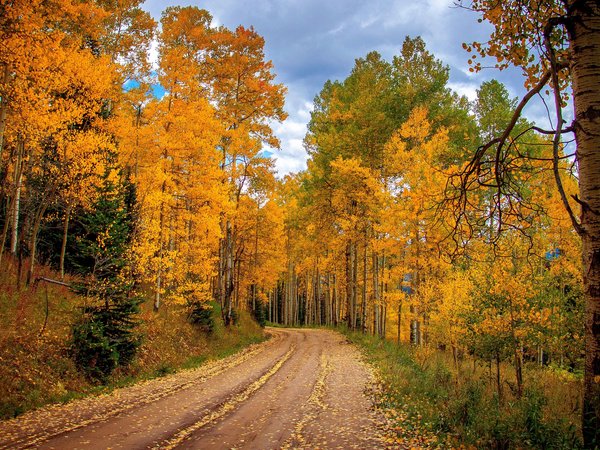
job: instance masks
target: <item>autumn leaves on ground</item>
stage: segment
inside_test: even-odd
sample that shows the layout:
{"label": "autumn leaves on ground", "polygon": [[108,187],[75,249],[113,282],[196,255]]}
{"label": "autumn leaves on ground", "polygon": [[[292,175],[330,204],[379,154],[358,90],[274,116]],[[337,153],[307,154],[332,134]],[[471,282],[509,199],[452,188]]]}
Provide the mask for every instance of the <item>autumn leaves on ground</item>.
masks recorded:
{"label": "autumn leaves on ground", "polygon": [[[104,448],[595,448],[600,444],[599,239],[600,196],[599,124],[597,49],[600,11],[596,1],[563,2],[475,1],[465,5],[482,14],[495,30],[488,44],[464,44],[471,54],[471,70],[481,70],[483,56],[501,68],[509,64],[523,67],[529,94],[519,103],[498,80],[483,82],[473,103],[448,89],[448,66],[429,51],[421,37],[408,37],[390,62],[375,51],[358,58],[346,79],[327,82],[316,96],[305,142],[310,157],[305,171],[280,177],[265,149],[280,146],[271,124],[285,120],[285,87],[275,82],[275,67],[264,58],[264,40],[248,25],[233,30],[213,24],[210,12],[194,7],[168,7],[157,24],[135,1],[17,0],[0,4],[0,382],[0,448]],[[554,93],[556,129],[543,130],[520,116],[525,103],[546,89]],[[573,90],[576,122],[563,126],[562,110]],[[152,44],[157,43],[158,61],[148,61]]]}
{"label": "autumn leaves on ground", "polygon": [[373,384],[373,377],[368,368],[360,362],[356,349],[340,334],[324,330],[270,330],[271,339],[222,360],[210,362],[199,368],[116,391],[111,395],[77,401],[60,408],[45,408],[0,425],[2,448],[25,448],[31,446],[48,449],[81,448],[158,448],[162,449],[177,448],[220,449],[228,448],[380,448],[383,442],[378,431],[379,421],[364,393],[368,385]]}

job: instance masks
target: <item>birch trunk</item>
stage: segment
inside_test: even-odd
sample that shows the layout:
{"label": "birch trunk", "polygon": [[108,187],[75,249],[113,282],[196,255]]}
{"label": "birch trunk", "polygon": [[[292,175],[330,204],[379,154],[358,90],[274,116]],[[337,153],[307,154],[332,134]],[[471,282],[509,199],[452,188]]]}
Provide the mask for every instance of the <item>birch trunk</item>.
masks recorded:
{"label": "birch trunk", "polygon": [[583,435],[586,448],[600,445],[600,97],[599,93],[600,79],[600,4],[595,0],[568,0],[569,18],[573,20],[568,28],[571,47],[572,63],[573,94],[576,120],[575,132],[579,173],[580,201],[582,206],[581,219],[582,234],[583,283],[586,302],[585,319],[585,365],[583,411]]}
{"label": "birch trunk", "polygon": [[15,187],[14,195],[13,208],[11,214],[12,227],[11,242],[10,246],[12,255],[16,255],[17,251],[19,224],[20,205],[22,185],[23,171],[24,140],[20,137],[17,144],[17,150],[14,180],[14,189]]}

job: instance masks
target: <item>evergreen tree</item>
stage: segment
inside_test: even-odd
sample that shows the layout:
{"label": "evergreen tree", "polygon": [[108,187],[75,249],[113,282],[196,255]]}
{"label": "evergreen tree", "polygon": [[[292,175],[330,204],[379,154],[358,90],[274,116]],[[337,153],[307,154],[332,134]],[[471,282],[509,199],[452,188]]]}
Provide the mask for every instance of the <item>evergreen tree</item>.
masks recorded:
{"label": "evergreen tree", "polygon": [[134,357],[141,342],[141,336],[135,331],[138,321],[135,316],[139,311],[140,298],[135,291],[135,278],[129,267],[127,254],[133,230],[134,218],[135,192],[132,184],[113,169],[106,174],[97,199],[90,213],[83,216],[79,224],[84,232],[76,241],[79,248],[77,266],[81,274],[91,276],[88,283],[77,286],[75,290],[87,299],[82,311],[82,317],[73,327],[72,349],[76,363],[90,377],[102,380],[106,379],[116,367],[128,365]]}

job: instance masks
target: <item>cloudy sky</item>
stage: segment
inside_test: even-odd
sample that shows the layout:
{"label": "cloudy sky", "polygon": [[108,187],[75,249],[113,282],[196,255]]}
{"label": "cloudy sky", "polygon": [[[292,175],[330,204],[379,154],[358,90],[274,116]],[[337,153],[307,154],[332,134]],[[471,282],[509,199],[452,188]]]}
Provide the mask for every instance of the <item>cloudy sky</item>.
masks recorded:
{"label": "cloudy sky", "polygon": [[[495,78],[505,83],[512,96],[523,95],[523,81],[518,70],[500,72],[492,68],[475,75],[468,72],[468,55],[462,48],[462,43],[487,39],[491,28],[486,24],[477,22],[478,14],[453,6],[453,0],[209,0],[202,1],[166,0],[147,0],[144,7],[158,20],[163,9],[173,5],[193,5],[206,9],[214,16],[214,24],[234,28],[238,25],[251,26],[265,38],[265,56],[273,61],[278,82],[287,85],[286,110],[290,116],[284,124],[276,124],[274,128],[282,143],[282,149],[273,155],[279,175],[304,169],[307,156],[302,145],[314,97],[321,89],[326,80],[342,80],[348,76],[356,58],[362,57],[372,50],[378,51],[387,61],[399,53],[405,36],[421,36],[432,53],[450,67],[450,88],[473,99],[477,88],[483,81]],[[545,114],[540,106],[528,109],[528,116],[539,123]]]}

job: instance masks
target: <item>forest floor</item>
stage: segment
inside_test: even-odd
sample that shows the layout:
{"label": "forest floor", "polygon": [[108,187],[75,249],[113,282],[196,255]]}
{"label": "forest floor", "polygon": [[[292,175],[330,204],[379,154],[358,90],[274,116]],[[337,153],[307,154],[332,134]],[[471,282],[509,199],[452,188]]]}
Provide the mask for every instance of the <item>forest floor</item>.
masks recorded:
{"label": "forest floor", "polygon": [[31,411],[17,418],[0,423],[0,447],[13,449],[33,447],[46,449],[83,448],[89,449],[184,448],[266,449],[271,448],[389,448],[382,435],[382,417],[374,410],[372,387],[377,385],[373,372],[363,360],[358,349],[339,333],[327,330],[270,329],[271,339],[249,347],[224,359],[210,362],[199,367],[113,391],[103,396],[87,398]]}

